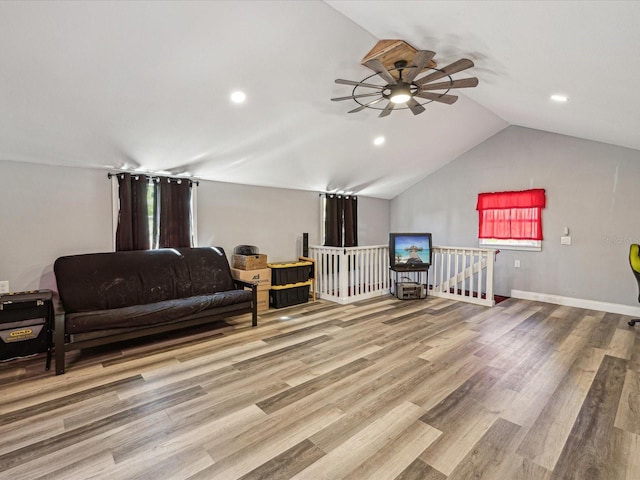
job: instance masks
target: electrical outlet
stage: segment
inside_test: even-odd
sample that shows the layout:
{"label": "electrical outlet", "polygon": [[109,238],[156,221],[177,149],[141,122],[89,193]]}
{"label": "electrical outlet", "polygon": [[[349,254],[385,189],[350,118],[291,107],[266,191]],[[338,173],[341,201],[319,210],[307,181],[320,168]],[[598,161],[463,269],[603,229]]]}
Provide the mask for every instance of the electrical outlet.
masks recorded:
{"label": "electrical outlet", "polygon": [[520,260],[515,260],[514,265],[515,268],[520,268],[521,264],[520,265]]}
{"label": "electrical outlet", "polygon": [[10,292],[9,287],[9,281],[0,281],[0,294],[4,293],[8,293]]}
{"label": "electrical outlet", "polygon": [[561,245],[571,245],[571,237],[569,236],[562,236],[561,239]]}

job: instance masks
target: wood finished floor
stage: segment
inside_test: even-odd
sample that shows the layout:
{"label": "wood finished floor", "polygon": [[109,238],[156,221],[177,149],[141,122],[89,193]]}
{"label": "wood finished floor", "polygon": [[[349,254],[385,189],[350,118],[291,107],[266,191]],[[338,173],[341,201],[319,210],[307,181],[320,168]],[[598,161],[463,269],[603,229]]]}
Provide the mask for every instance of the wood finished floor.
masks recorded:
{"label": "wood finished floor", "polygon": [[250,328],[248,317],[237,317],[215,329],[201,329],[179,334],[67,354],[68,370],[62,377],[44,371],[43,356],[0,363],[0,478],[5,479],[312,479],[390,479],[407,480],[482,479],[511,480],[522,479],[639,480],[640,470],[640,328],[626,326],[627,316],[512,299],[491,309],[437,298],[403,302],[387,296],[345,307],[323,301],[264,313],[257,328]]}

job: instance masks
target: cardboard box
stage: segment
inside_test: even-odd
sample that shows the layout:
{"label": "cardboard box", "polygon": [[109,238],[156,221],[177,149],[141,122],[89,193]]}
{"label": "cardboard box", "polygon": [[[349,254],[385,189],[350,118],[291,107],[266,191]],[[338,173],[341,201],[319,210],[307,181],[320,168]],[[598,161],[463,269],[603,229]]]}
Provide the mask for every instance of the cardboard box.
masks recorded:
{"label": "cardboard box", "polygon": [[266,290],[261,290],[257,292],[257,311],[260,312],[265,311],[269,309],[269,291],[268,289]]}
{"label": "cardboard box", "polygon": [[249,255],[238,255],[234,254],[232,257],[232,267],[236,269],[249,270],[254,270],[263,269],[267,268],[267,255],[263,254]]}
{"label": "cardboard box", "polygon": [[267,290],[271,287],[271,269],[267,268],[256,270],[244,270],[236,268],[231,268],[232,277],[235,279],[259,284],[258,285],[258,291]]}

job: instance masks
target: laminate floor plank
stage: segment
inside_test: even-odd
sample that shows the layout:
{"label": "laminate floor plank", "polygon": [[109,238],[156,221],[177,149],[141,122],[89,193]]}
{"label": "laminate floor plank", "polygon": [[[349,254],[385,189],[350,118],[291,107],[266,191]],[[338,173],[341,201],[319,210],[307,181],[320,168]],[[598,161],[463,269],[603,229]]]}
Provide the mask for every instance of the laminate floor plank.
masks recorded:
{"label": "laminate floor plank", "polygon": [[608,347],[620,321],[622,316],[617,314],[607,313],[599,323],[597,328],[593,331],[589,341],[589,345],[598,348],[606,348]]}
{"label": "laminate floor plank", "polygon": [[419,456],[420,459],[440,472],[450,475],[492,426],[496,419],[496,415],[477,405],[471,404],[465,411],[461,412],[452,424],[446,426],[441,436]]}
{"label": "laminate floor plank", "polygon": [[[62,468],[52,471],[50,466],[43,471],[47,472],[40,476],[36,471],[29,471],[27,476],[21,478],[32,480],[51,480],[84,479],[115,478],[114,471],[116,467],[109,452],[103,451],[89,457],[86,457],[74,462],[67,462]],[[23,480],[18,476],[12,478],[15,480]]]}
{"label": "laminate floor plank", "polygon": [[420,419],[422,421],[432,426],[441,430],[445,430],[447,426],[454,424],[457,420],[467,410],[478,403],[479,398],[482,398],[491,387],[497,383],[500,378],[504,375],[504,371],[498,370],[491,367],[486,367],[473,375],[436,405],[428,410]]}
{"label": "laminate floor plank", "polygon": [[[308,467],[293,477],[293,479],[332,480],[345,477],[356,469],[382,448],[393,443],[396,439],[417,420],[421,412],[420,408],[409,402],[404,402],[383,416],[378,418],[366,427]],[[349,452],[348,456],[343,454],[343,452]]]}
{"label": "laminate floor plank", "polygon": [[636,339],[636,332],[626,326],[623,328],[616,328],[607,349],[607,354],[614,357],[622,358],[628,360],[630,359],[633,353],[634,344]]}
{"label": "laminate floor plank", "polygon": [[583,403],[604,357],[604,350],[587,347],[580,351],[577,358],[546,404],[538,417],[517,450],[518,454],[533,461],[549,470],[553,470],[572,429]]}
{"label": "laminate floor plank", "polygon": [[618,428],[625,431],[640,435],[640,374],[631,370],[627,370],[622,390],[614,424]]}
{"label": "laminate floor plank", "polygon": [[284,451],[284,452],[247,473],[238,478],[240,480],[286,480],[290,478],[318,460],[326,454],[323,451],[307,439],[306,439],[296,445]]}
{"label": "laminate floor plank", "polygon": [[0,363],[0,480],[58,479],[62,480],[109,479],[263,479],[436,480],[478,478],[485,480],[639,480],[640,472],[640,329],[626,326],[629,316],[510,298],[491,308],[430,296],[423,300],[401,300],[388,295],[348,305],[322,301],[259,313],[259,327],[250,327],[250,315],[244,314],[210,325],[68,353],[68,373],[58,376],[44,370],[44,354]]}
{"label": "laminate floor plank", "polygon": [[485,368],[486,363],[476,357],[472,354],[467,354],[447,362],[441,361],[432,363],[430,370],[425,378],[425,382],[413,391],[409,397],[410,401],[424,408],[425,412],[432,408],[467,381],[475,374]]}
{"label": "laminate floor plank", "polygon": [[137,480],[147,480],[170,479],[174,480],[187,479],[213,465],[213,461],[203,448],[197,447],[192,449],[179,451],[160,458],[145,458],[146,462],[139,459],[122,465],[116,465],[109,476],[116,480],[127,480],[133,478]]}
{"label": "laminate floor plank", "polygon": [[[285,382],[290,386],[295,386],[316,378],[338,368],[362,358],[367,358],[367,356],[383,348],[371,342],[363,344],[333,355],[327,355],[322,352],[318,355],[314,356],[313,361],[308,356],[300,360],[305,364],[297,371],[291,370],[282,377]],[[320,362],[319,357],[326,358]]]}
{"label": "laminate floor plank", "polygon": [[570,335],[560,344],[540,369],[521,390],[508,407],[509,408],[500,414],[506,419],[521,426],[532,426],[573,364],[576,358],[588,342],[589,338],[582,336],[574,336]]}
{"label": "laminate floor plank", "polygon": [[391,374],[381,376],[379,371],[372,378],[372,383],[382,379],[386,380],[396,374],[402,375],[387,386],[389,387],[375,390],[370,386],[361,382],[355,388],[351,386],[346,392],[338,392],[335,396],[336,403],[343,406],[346,411],[345,417],[327,426],[310,438],[314,443],[327,452],[335,449],[349,438],[355,435],[381,416],[387,414],[389,410],[402,403],[406,403],[413,389],[418,384],[425,374],[425,370],[430,367],[423,361],[422,367],[413,372],[404,368],[385,373]]}
{"label": "laminate floor plank", "polygon": [[614,436],[608,451],[609,455],[607,462],[611,470],[611,478],[618,480],[636,480],[640,478],[640,455],[637,453],[640,452],[640,436],[614,427]]}
{"label": "laminate floor plank", "polygon": [[[190,451],[213,446],[230,431],[241,433],[250,431],[267,420],[267,416],[253,404],[230,415],[204,422],[175,424],[170,411],[167,415],[170,420],[162,425],[163,429],[159,433],[145,443],[140,442],[139,437],[145,433],[137,433],[124,438],[120,435],[114,435],[114,445],[108,444],[114,460],[118,465],[121,471],[126,471],[127,466],[141,461],[150,462],[159,461],[169,456],[185,451]],[[202,452],[209,467],[214,462],[208,452]]]}
{"label": "laminate floor plank", "polygon": [[[269,419],[262,423],[268,426],[236,436],[232,441],[223,443],[217,442],[215,446],[207,446],[207,450],[214,459],[216,463],[194,475],[192,479],[231,478],[237,478],[245,475],[273,459],[282,452],[290,449],[320,429],[325,425],[340,418],[344,413],[329,404],[298,418],[293,416],[291,410],[287,415],[280,416],[277,422]],[[326,457],[325,455],[311,465],[316,465]]]}
{"label": "laminate floor plank", "polygon": [[614,434],[614,422],[624,382],[626,369],[626,361],[618,358],[605,355],[560,456],[553,472],[552,478],[566,480],[590,478],[595,480],[612,478],[611,473],[616,468],[610,462],[611,458],[607,454],[611,445],[611,439]]}
{"label": "laminate floor plank", "polygon": [[447,478],[450,480],[465,480],[471,478],[500,478],[496,476],[508,455],[508,449],[518,431],[521,427],[502,419],[498,418],[461,462],[459,462],[455,468]]}
{"label": "laminate floor plank", "polygon": [[631,356],[628,365],[628,369],[640,373],[640,331],[636,331],[636,336],[632,350]]}
{"label": "laminate floor plank", "polygon": [[133,423],[136,419],[147,416],[176,404],[184,402],[191,398],[202,395],[204,393],[199,387],[192,387],[191,389],[173,394],[129,409],[87,424],[81,427],[75,428],[53,436],[45,440],[41,440],[30,445],[21,447],[0,456],[0,471],[9,470],[18,464],[40,456],[63,449],[92,437],[101,435],[119,426]]}
{"label": "laminate floor plank", "polygon": [[417,456],[440,436],[441,432],[421,422],[416,422],[411,425],[392,441],[388,443],[372,455],[364,462],[354,469],[351,473],[344,477],[345,480],[355,480],[381,478],[390,479],[395,478],[407,469]]}
{"label": "laminate floor plank", "polygon": [[446,480],[447,476],[441,472],[426,464],[421,459],[417,458],[397,476],[396,476],[394,480]]}

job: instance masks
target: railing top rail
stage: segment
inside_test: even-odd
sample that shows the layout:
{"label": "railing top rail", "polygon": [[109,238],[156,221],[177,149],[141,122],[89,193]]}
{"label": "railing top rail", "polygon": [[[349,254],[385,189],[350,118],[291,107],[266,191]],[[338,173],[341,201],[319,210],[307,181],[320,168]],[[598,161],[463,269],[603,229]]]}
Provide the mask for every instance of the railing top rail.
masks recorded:
{"label": "railing top rail", "polygon": [[[312,249],[321,249],[339,251],[353,251],[367,249],[388,249],[388,245],[375,245],[352,247],[339,247],[316,245],[310,245],[309,248]],[[440,249],[441,250],[469,251],[488,252],[497,252],[498,249],[487,248],[471,247],[436,246],[434,244],[433,249],[436,250]]]}
{"label": "railing top rail", "polygon": [[472,251],[487,252],[492,253],[497,252],[497,249],[488,248],[470,247],[463,247],[441,246],[433,246],[433,249],[436,250],[438,249],[443,250]]}
{"label": "railing top rail", "polygon": [[368,246],[348,247],[332,247],[330,246],[310,245],[309,248],[321,249],[338,250],[342,251],[343,250],[350,251],[376,248],[381,249],[387,249],[389,245],[372,245]]}

